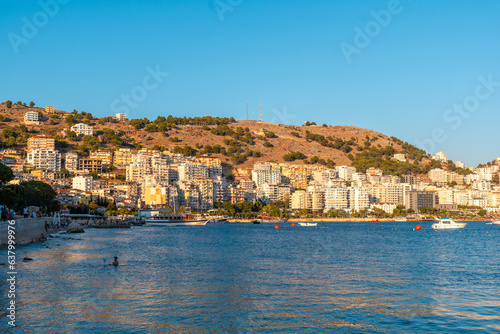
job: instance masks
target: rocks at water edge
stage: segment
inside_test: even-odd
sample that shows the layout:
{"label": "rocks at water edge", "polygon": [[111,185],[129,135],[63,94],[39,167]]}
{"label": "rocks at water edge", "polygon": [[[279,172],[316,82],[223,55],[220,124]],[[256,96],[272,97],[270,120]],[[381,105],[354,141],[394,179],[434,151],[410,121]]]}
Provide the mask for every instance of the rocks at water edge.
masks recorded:
{"label": "rocks at water edge", "polygon": [[73,223],[69,224],[66,230],[67,233],[83,233],[85,232],[83,228],[80,224],[76,222],[71,222]]}

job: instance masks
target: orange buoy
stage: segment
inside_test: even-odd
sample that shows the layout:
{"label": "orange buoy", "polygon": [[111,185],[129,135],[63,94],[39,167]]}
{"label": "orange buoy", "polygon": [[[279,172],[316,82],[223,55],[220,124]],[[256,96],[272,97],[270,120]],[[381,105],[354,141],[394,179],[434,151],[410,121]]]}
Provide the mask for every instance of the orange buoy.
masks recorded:
{"label": "orange buoy", "polygon": [[422,226],[421,228],[421,225],[418,225],[414,228],[417,230],[421,230]]}
{"label": "orange buoy", "polygon": [[275,229],[279,229],[279,225],[277,223],[275,226]]}
{"label": "orange buoy", "polygon": [[297,224],[293,223],[292,224],[291,226],[295,226]]}

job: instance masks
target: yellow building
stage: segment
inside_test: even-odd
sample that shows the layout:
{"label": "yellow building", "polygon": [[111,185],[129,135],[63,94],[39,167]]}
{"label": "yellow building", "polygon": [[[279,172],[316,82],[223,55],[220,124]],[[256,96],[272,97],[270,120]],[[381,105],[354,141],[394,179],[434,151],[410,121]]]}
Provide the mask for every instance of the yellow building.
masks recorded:
{"label": "yellow building", "polygon": [[114,152],[113,162],[114,166],[119,168],[123,168],[131,164],[132,162],[132,154],[130,149],[126,149],[122,148]]}
{"label": "yellow building", "polygon": [[201,156],[197,158],[200,162],[208,166],[221,167],[221,161],[219,158],[210,156]]}
{"label": "yellow building", "polygon": [[145,204],[148,205],[154,206],[159,205],[166,205],[167,203],[167,188],[163,187],[158,187],[154,188],[145,188]]}
{"label": "yellow building", "polygon": [[46,106],[45,109],[46,112],[50,114],[54,113],[55,111],[54,106]]}
{"label": "yellow building", "polygon": [[91,152],[90,153],[89,158],[92,159],[93,159],[101,160],[103,166],[109,166],[112,164],[113,160],[113,152],[109,151],[99,150]]}

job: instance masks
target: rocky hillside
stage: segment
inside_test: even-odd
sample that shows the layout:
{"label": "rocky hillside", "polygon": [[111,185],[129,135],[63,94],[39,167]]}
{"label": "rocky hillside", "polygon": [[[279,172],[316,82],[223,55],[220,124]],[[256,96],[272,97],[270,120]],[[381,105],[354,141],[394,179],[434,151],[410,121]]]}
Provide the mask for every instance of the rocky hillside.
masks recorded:
{"label": "rocky hillside", "polygon": [[[0,106],[0,129],[11,129],[11,133],[7,133],[3,130],[1,139],[4,148],[13,147],[24,149],[27,137],[44,133],[57,139],[57,148],[63,152],[77,151],[83,154],[98,148],[113,149],[124,147],[138,149],[142,147],[173,151],[188,154],[210,154],[219,156],[225,164],[247,170],[255,161],[266,161],[321,164],[327,166],[352,165],[364,171],[369,167],[378,167],[388,171],[392,174],[399,175],[411,172],[415,174],[425,173],[430,161],[426,153],[413,146],[375,131],[349,126],[311,125],[301,127],[254,121],[238,121],[208,117],[194,119],[160,116],[155,120],[140,119],[118,122],[113,117],[98,118],[88,113],[75,111],[71,113],[56,110],[55,114],[48,115],[43,108],[29,107],[15,104],[8,108],[4,102]],[[94,127],[94,138],[79,138],[69,131],[70,126],[84,121]],[[39,113],[43,121],[40,125],[24,125],[23,116],[28,111],[35,111]],[[392,158],[394,153],[405,153],[408,163],[397,162]]]}

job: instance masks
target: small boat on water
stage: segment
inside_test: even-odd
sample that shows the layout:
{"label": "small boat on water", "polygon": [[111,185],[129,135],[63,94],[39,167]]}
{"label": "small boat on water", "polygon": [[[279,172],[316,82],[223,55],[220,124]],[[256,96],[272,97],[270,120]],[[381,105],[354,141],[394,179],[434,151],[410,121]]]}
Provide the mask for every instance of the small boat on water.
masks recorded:
{"label": "small boat on water", "polygon": [[488,223],[485,224],[494,225],[500,225],[500,220],[496,220]]}
{"label": "small boat on water", "polygon": [[315,222],[299,222],[297,223],[301,226],[308,227],[312,227],[317,226],[317,223]]}
{"label": "small boat on water", "polygon": [[204,226],[208,223],[210,219],[204,218],[193,217],[192,215],[188,214],[174,214],[168,213],[170,214],[162,214],[158,215],[145,219],[145,224],[149,226],[163,226],[167,227],[176,226]]}
{"label": "small boat on water", "polygon": [[260,219],[256,219],[251,222],[254,224],[261,224],[262,220]]}
{"label": "small boat on water", "polygon": [[434,223],[432,226],[432,229],[456,229],[463,228],[468,224],[466,223],[458,223],[448,218],[438,219],[438,223]]}
{"label": "small boat on water", "polygon": [[397,222],[406,222],[407,220],[407,218],[405,217],[400,217],[402,218],[398,218],[394,221]]}

